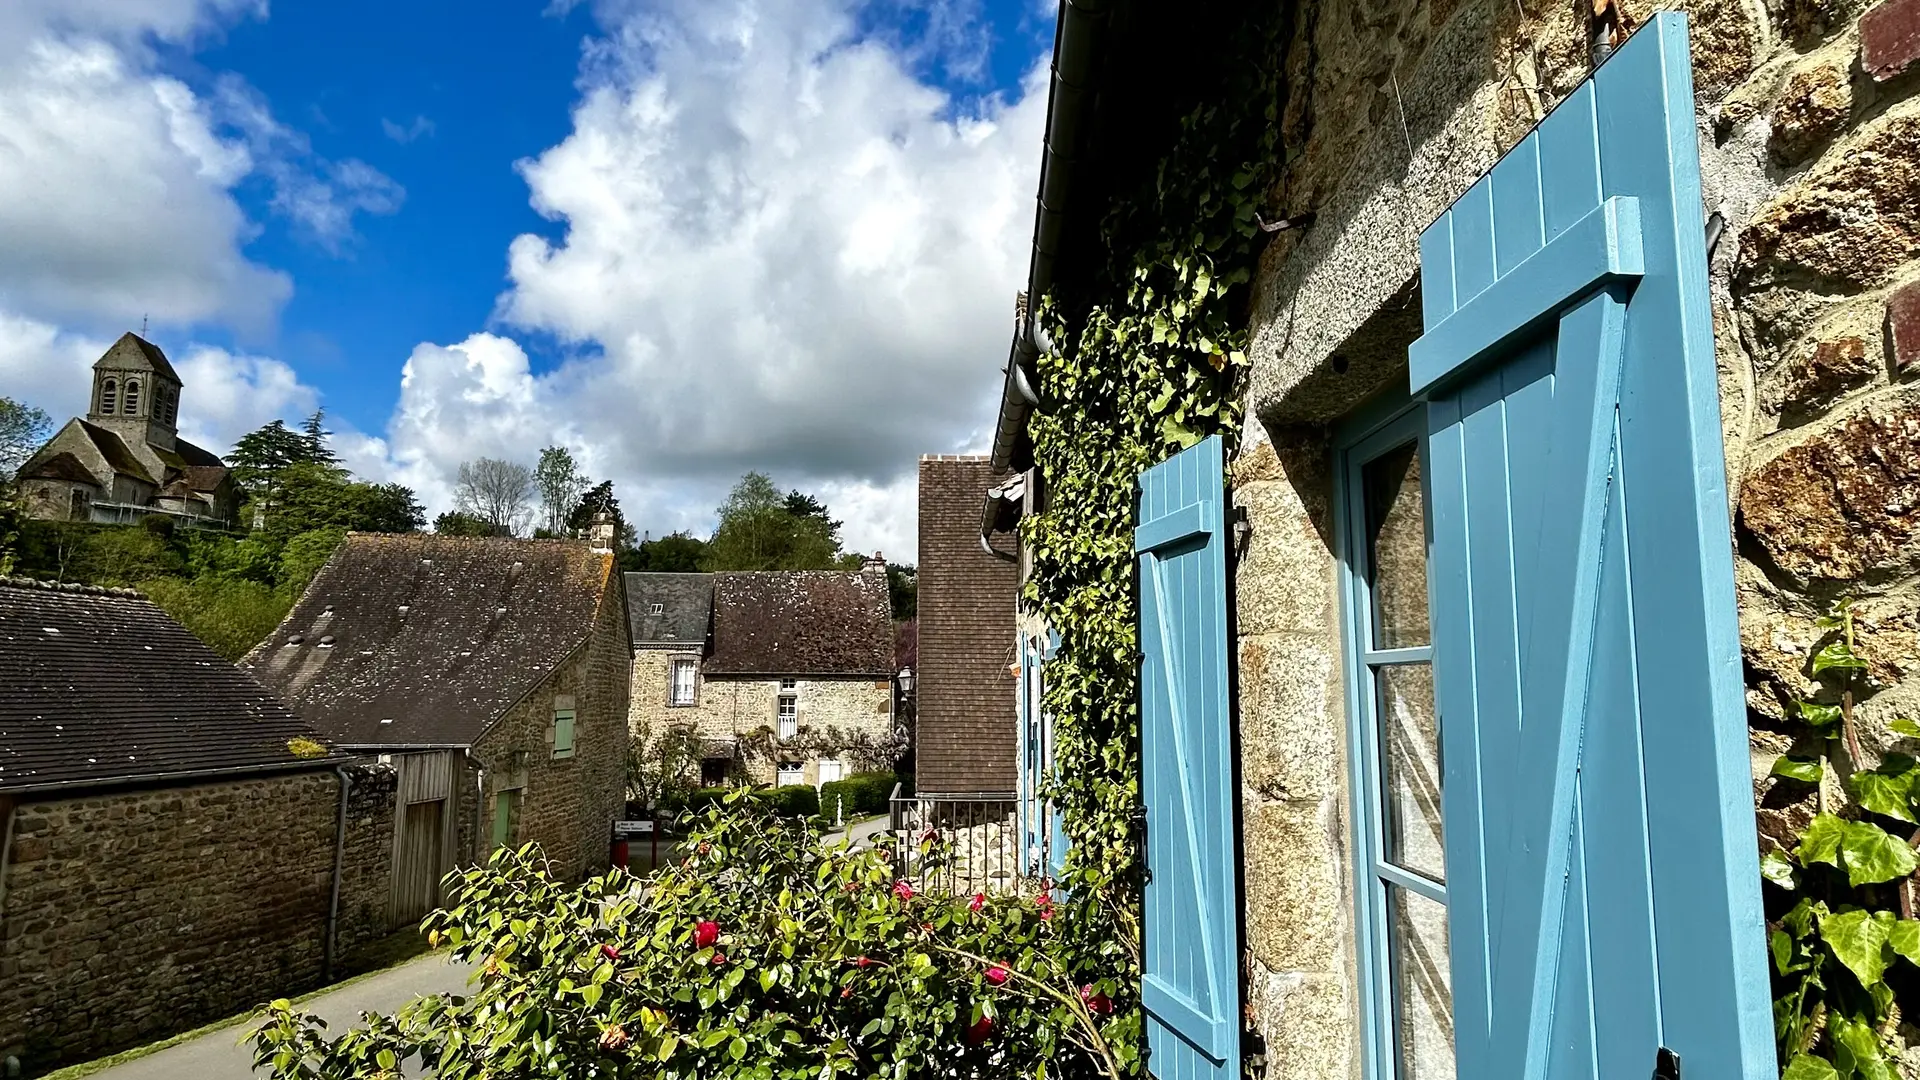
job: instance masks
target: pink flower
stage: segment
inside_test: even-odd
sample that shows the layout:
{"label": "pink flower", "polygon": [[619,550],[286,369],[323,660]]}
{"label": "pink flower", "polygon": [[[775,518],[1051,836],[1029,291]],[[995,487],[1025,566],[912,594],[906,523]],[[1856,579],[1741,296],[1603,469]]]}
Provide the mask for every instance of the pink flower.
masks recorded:
{"label": "pink flower", "polygon": [[985,977],[990,984],[997,986],[1004,984],[1009,976],[1008,969],[1001,965],[996,964],[989,967],[985,973]]}
{"label": "pink flower", "polygon": [[850,986],[843,988],[840,996],[844,999],[851,998],[853,995],[853,988]]}
{"label": "pink flower", "polygon": [[985,897],[984,893],[977,893],[972,898],[968,906],[970,911],[976,913],[982,910],[985,902]]}
{"label": "pink flower", "polygon": [[854,962],[856,966],[863,969],[870,966],[873,962],[871,958],[863,955],[857,958]]}
{"label": "pink flower", "polygon": [[716,966],[721,965],[727,962],[727,958],[723,953],[715,952],[712,957],[711,963]]}
{"label": "pink flower", "polygon": [[620,957],[620,952],[618,948],[611,944],[602,944],[600,951],[607,960],[612,961],[617,961]]}
{"label": "pink flower", "polygon": [[914,897],[915,892],[911,884],[904,880],[898,880],[893,887],[893,894],[902,901],[910,900]]}
{"label": "pink flower", "polygon": [[715,921],[702,921],[697,923],[694,932],[694,943],[697,948],[705,948],[715,944],[721,931]]}
{"label": "pink flower", "polygon": [[1035,896],[1035,904],[1040,917],[1043,921],[1050,920],[1053,915],[1053,902],[1050,896],[1043,892]]}
{"label": "pink flower", "polygon": [[969,1027],[966,1034],[967,1042],[971,1045],[978,1045],[984,1041],[990,1033],[993,1026],[993,1017],[983,1016]]}

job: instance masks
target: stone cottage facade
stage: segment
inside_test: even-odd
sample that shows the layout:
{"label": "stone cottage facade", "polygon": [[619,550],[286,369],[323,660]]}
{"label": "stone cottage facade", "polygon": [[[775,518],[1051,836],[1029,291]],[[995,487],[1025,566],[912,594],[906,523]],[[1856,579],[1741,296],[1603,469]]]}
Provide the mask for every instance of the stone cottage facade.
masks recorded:
{"label": "stone cottage facade", "polygon": [[[1341,434],[1409,397],[1409,349],[1423,332],[1422,233],[1656,13],[1647,3],[1439,4],[1324,0],[1285,8],[1276,52],[1278,161],[1263,213],[1271,234],[1246,300],[1252,340],[1242,436],[1227,469],[1233,507],[1229,629],[1233,662],[1245,1059],[1256,1075],[1314,1079],[1393,1075],[1362,1019],[1371,985],[1357,923],[1356,782],[1349,675],[1357,660],[1345,633],[1336,455]],[[1759,849],[1790,849],[1819,805],[1848,811],[1846,791],[1769,775],[1779,756],[1797,748],[1794,702],[1828,699],[1810,661],[1837,633],[1821,621],[1841,596],[1856,600],[1855,649],[1865,659],[1843,769],[1865,769],[1913,744],[1890,723],[1917,712],[1920,657],[1920,390],[1920,4],[1910,0],[1791,0],[1763,5],[1697,0],[1686,2],[1705,241],[1726,497]],[[1048,147],[1078,165],[1078,192],[1049,189],[1036,234],[1035,266],[1070,274],[1075,243],[1108,208],[1085,178],[1153,167],[1138,127],[1087,107],[1079,145]],[[1131,6],[1069,5],[1062,21],[1101,24],[1063,53],[1054,112],[1127,85],[1144,57],[1180,68],[1165,52],[1184,41]],[[1396,500],[1373,508],[1380,573],[1401,583],[1398,617],[1427,631],[1421,458],[1410,454],[1394,464]],[[1427,959],[1398,970],[1411,985],[1397,1039],[1426,1047],[1418,1075],[1453,1076],[1445,919],[1403,924]],[[1420,795],[1403,804],[1438,851],[1436,728],[1432,679],[1421,669],[1395,689]],[[995,460],[1023,464],[1025,409],[1015,388],[1011,372]],[[1902,1075],[1915,1074],[1914,1029],[1887,1032]],[[1743,945],[1761,972],[1762,928],[1743,926]],[[1206,33],[1233,33],[1234,15],[1216,14]]]}
{"label": "stone cottage facade", "polygon": [[893,642],[886,565],[877,554],[858,571],[779,571],[700,574],[626,574],[633,645],[631,724],[636,740],[675,728],[692,732],[701,741],[701,782],[712,786],[737,779],[763,784],[816,786],[866,769],[890,769],[898,750],[893,711]]}
{"label": "stone cottage facade", "polygon": [[0,578],[0,962],[0,1072],[29,1075],[105,1054],[244,1011],[270,994],[297,993],[337,973],[355,946],[384,934],[392,816],[393,770],[360,766],[317,741],[313,728],[137,593]]}
{"label": "stone cottage facade", "polygon": [[134,334],[126,333],[95,363],[88,415],[71,420],[23,465],[17,476],[19,493],[29,516],[49,520],[127,523],[158,514],[192,527],[228,527],[237,519],[238,492],[221,458],[177,436],[181,380],[160,348]]}
{"label": "stone cottage facade", "polygon": [[391,762],[400,770],[400,819],[395,828],[396,876],[417,886],[417,894],[395,893],[396,916],[434,902],[440,875],[457,864],[483,859],[492,847],[537,842],[562,879],[579,879],[607,868],[612,825],[624,807],[630,650],[622,578],[614,569],[609,535],[590,542],[359,534],[349,535],[276,631],[241,662],[295,711],[347,751]]}

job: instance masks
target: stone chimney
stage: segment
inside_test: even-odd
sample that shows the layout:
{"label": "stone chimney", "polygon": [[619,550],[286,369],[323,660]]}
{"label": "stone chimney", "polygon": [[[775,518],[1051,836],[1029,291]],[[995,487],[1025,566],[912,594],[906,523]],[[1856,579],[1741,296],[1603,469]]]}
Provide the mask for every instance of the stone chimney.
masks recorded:
{"label": "stone chimney", "polygon": [[876,551],[871,557],[865,560],[861,568],[861,573],[874,573],[880,575],[883,579],[887,574],[887,564],[881,552]]}
{"label": "stone chimney", "polygon": [[614,551],[615,535],[615,528],[610,515],[603,511],[595,514],[591,520],[588,532],[591,551],[597,554],[610,554]]}

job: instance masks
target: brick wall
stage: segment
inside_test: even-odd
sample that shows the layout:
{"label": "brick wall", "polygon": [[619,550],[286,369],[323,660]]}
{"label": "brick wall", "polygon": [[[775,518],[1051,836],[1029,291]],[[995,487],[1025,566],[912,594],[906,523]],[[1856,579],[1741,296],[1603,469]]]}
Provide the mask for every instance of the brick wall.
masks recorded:
{"label": "brick wall", "polygon": [[[568,660],[484,733],[473,749],[486,771],[486,798],[479,815],[484,824],[474,837],[481,857],[491,837],[493,801],[503,790],[518,789],[521,796],[511,824],[510,844],[538,842],[560,880],[577,880],[604,871],[609,864],[610,825],[623,812],[629,728],[630,657],[620,576],[612,574],[595,619],[594,633],[585,649]],[[553,758],[554,710],[570,702],[575,712],[574,752],[571,758]],[[514,753],[524,753],[524,769],[512,768]]]}
{"label": "brick wall", "polygon": [[[19,804],[0,899],[0,1055],[19,1055],[29,1074],[103,1054],[242,1012],[275,995],[300,992],[320,981],[334,855],[340,781],[330,770],[268,778]],[[343,879],[339,955],[387,931],[384,920],[392,826],[391,771],[355,769]]]}
{"label": "brick wall", "polygon": [[984,553],[979,542],[980,514],[987,490],[1008,478],[993,471],[985,457],[930,456],[921,458],[919,478],[918,623],[915,738],[916,786],[921,793],[1011,792],[1015,785],[1017,680],[1008,674],[1015,642],[1016,565]]}

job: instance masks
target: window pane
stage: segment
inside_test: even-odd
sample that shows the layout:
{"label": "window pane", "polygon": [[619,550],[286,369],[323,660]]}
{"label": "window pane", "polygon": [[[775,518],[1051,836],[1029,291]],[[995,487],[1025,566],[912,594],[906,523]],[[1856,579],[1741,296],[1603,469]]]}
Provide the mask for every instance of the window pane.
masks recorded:
{"label": "window pane", "polygon": [[1367,560],[1368,588],[1372,598],[1374,647],[1397,648],[1425,645],[1429,642],[1424,514],[1417,447],[1411,443],[1388,452],[1363,466],[1368,544]]}
{"label": "window pane", "polygon": [[1391,862],[1442,881],[1445,871],[1442,819],[1440,758],[1431,666],[1425,663],[1384,665],[1376,669],[1379,697],[1385,840],[1385,857]]}
{"label": "window pane", "polygon": [[1455,1075],[1454,1042],[1445,905],[1395,886],[1389,886],[1391,975],[1399,1080],[1451,1080]]}

